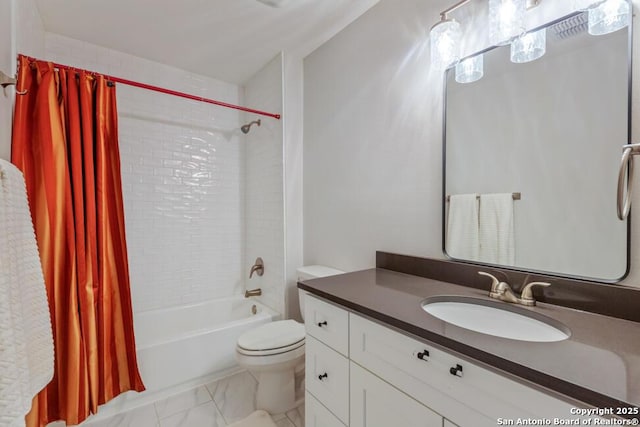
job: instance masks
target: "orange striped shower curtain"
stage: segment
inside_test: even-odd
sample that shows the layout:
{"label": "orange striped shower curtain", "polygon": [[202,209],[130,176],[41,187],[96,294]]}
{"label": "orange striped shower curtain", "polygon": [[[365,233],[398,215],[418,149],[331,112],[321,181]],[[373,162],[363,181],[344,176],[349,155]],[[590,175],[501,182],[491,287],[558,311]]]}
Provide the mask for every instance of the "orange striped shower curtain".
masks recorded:
{"label": "orange striped shower curtain", "polygon": [[19,59],[18,91],[28,91],[23,95],[16,95],[12,148],[12,161],[24,174],[47,291],[52,320],[55,351],[55,372],[52,382],[35,397],[31,411],[27,416],[27,427],[43,426],[52,421],[65,420],[69,425],[79,423],[96,411],[98,406],[128,390],[144,391],[137,366],[130,292],[117,132],[116,87],[103,77],[81,72],[54,69],[51,63],[30,60],[22,55]]}

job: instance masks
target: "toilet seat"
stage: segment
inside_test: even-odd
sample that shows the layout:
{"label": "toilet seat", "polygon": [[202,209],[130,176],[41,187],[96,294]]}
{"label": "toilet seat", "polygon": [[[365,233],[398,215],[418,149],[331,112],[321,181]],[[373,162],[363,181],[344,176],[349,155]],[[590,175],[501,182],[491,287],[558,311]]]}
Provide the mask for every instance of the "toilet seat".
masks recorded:
{"label": "toilet seat", "polygon": [[305,342],[305,329],[304,325],[293,320],[286,320],[282,321],[271,322],[260,326],[243,334],[238,338],[237,345],[237,349],[238,353],[249,356],[266,356],[287,353],[303,347]]}
{"label": "toilet seat", "polygon": [[294,344],[288,346],[280,347],[275,349],[259,350],[248,350],[243,348],[239,346],[237,348],[237,352],[244,355],[251,356],[265,356],[281,354],[290,352],[304,346],[306,341],[303,338],[302,340]]}

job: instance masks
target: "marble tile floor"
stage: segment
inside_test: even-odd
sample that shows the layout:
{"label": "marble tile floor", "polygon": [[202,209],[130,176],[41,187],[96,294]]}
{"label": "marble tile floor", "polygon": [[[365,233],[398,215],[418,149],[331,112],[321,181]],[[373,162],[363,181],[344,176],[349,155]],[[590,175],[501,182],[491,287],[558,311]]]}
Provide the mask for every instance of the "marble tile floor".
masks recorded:
{"label": "marble tile floor", "polygon": [[[255,410],[255,395],[257,388],[257,381],[249,372],[245,371],[200,387],[172,396],[149,405],[116,415],[104,420],[86,423],[86,427],[222,427],[244,418]],[[296,408],[285,413],[272,415],[274,421],[278,427],[304,427],[304,402]]]}

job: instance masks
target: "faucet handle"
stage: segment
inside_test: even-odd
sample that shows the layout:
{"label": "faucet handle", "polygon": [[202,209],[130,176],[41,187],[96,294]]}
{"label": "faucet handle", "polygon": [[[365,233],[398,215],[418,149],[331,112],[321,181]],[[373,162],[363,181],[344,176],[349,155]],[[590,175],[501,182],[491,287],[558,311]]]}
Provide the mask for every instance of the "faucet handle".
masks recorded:
{"label": "faucet handle", "polygon": [[547,287],[552,285],[546,282],[531,282],[524,287],[521,293],[521,298],[520,296],[521,301],[527,305],[535,305],[535,299],[533,298],[532,287],[535,286],[540,286]]}
{"label": "faucet handle", "polygon": [[489,273],[483,271],[479,271],[478,274],[481,275],[486,276],[492,279],[491,290],[491,292],[496,292],[498,288],[498,285],[501,283],[500,280],[493,275]]}

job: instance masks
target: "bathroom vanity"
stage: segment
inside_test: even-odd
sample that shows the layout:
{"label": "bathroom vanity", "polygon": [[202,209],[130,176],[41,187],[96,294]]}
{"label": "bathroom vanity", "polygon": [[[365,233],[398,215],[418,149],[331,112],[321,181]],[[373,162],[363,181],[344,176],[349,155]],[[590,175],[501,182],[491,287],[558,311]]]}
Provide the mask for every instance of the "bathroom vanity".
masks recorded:
{"label": "bathroom vanity", "polygon": [[[546,54],[525,62],[512,59],[510,44],[500,44],[461,59],[460,65],[473,61],[484,68],[472,79],[458,79],[458,66],[445,70],[443,113],[442,249],[452,260],[425,259],[378,252],[375,269],[298,282],[299,288],[311,294],[305,308],[306,348],[306,426],[333,427],[551,425],[607,425],[611,417],[618,417],[614,425],[638,425],[640,413],[640,289],[614,284],[625,278],[630,269],[630,222],[620,213],[626,170],[620,167],[621,148],[629,156],[632,33],[630,21],[612,33],[596,37],[586,31],[591,12],[574,11],[529,30],[546,36]],[[524,318],[541,322],[542,336],[514,325]],[[503,193],[502,209],[490,210],[493,193]],[[488,218],[501,217],[501,221],[483,221],[483,203]],[[482,310],[471,321],[464,311]],[[616,182],[618,186],[618,218],[615,207]],[[532,292],[525,285],[538,282]],[[449,312],[438,312],[438,302]]]}
{"label": "bathroom vanity", "polygon": [[[569,338],[553,342],[531,342],[498,337],[465,329],[443,321],[425,312],[422,307],[423,300],[442,295],[488,301],[488,285],[480,275],[476,287],[390,270],[388,264],[383,267],[320,279],[300,282],[298,287],[310,294],[305,307],[307,335],[306,362],[306,425],[310,427],[371,427],[396,425],[476,427],[480,426],[517,425],[518,420],[538,420],[549,425],[578,425],[589,422],[593,425],[598,414],[586,414],[587,409],[601,409],[605,418],[611,414],[623,417],[630,423],[637,414],[640,401],[640,378],[637,373],[640,357],[640,323],[545,303],[526,309],[551,319],[566,328]],[[457,273],[448,272],[447,267],[456,269],[456,262],[424,260],[407,257],[422,274],[445,277],[479,267],[459,264]],[[554,292],[562,294],[567,285],[561,282]],[[545,295],[541,289],[536,296],[544,301]],[[387,255],[379,253],[378,258],[388,259]],[[550,294],[553,286],[543,291]]]}

